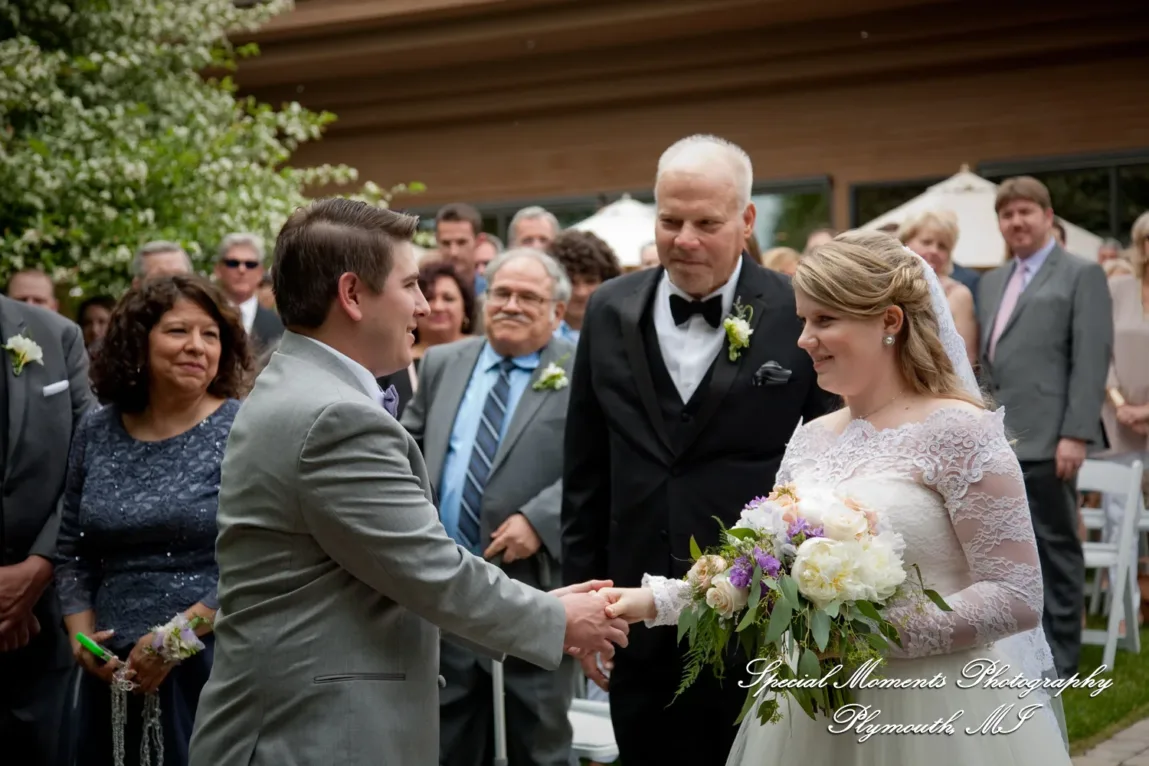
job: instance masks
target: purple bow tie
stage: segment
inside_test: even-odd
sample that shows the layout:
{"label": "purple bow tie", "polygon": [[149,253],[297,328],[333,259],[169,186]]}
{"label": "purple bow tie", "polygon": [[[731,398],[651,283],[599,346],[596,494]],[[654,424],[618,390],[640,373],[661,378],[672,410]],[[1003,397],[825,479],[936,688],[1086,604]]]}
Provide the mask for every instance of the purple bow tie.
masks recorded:
{"label": "purple bow tie", "polygon": [[399,396],[395,386],[391,385],[387,389],[383,391],[382,402],[383,407],[394,417],[397,418],[397,414],[399,402]]}

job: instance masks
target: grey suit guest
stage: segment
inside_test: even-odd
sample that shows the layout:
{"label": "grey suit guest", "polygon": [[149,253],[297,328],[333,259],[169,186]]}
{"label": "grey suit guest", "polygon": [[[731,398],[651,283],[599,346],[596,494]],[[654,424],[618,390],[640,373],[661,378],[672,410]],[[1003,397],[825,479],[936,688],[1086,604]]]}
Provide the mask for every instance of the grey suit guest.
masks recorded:
{"label": "grey suit guest", "polygon": [[80,328],[56,313],[0,296],[0,343],[7,344],[17,335],[38,344],[43,356],[41,362],[30,362],[16,376],[11,351],[0,352],[0,454],[5,458],[0,473],[0,751],[7,762],[40,766],[58,766],[70,757],[63,745],[69,740],[67,723],[62,717],[72,659],[52,578],[59,519],[59,503],[63,492],[70,445],[75,428],[94,399],[88,385],[88,361]]}
{"label": "grey suit guest", "polygon": [[377,765],[434,766],[438,753],[439,626],[500,660],[504,651],[551,670],[559,666],[565,646],[588,652],[627,642],[621,626],[608,619],[595,582],[553,596],[524,585],[456,545],[445,533],[433,504],[426,468],[416,443],[388,411],[375,379],[409,366],[415,320],[429,309],[418,287],[411,241],[418,219],[350,200],[329,199],[294,212],[278,235],[273,272],[278,307],[289,329],[234,421],[223,462],[218,517],[219,606],[214,666],[200,701],[191,747],[191,766]]}
{"label": "grey suit guest", "polygon": [[1047,188],[1034,178],[1023,177],[1007,180],[999,187],[996,204],[1001,232],[1014,257],[1007,264],[985,275],[979,282],[982,375],[992,397],[1005,408],[1006,427],[1016,440],[1016,451],[1023,469],[1045,584],[1043,622],[1060,675],[1074,674],[1078,664],[1085,571],[1078,531],[1074,476],[1088,452],[1104,449],[1101,413],[1113,339],[1112,304],[1104,273],[1098,265],[1073,256],[1057,245],[1052,233],[1053,213]]}
{"label": "grey suit guest", "polygon": [[[430,347],[423,358],[418,392],[401,421],[422,448],[444,527],[450,536],[473,553],[500,562],[508,576],[543,590],[558,586],[561,545],[562,449],[569,390],[564,384],[573,362],[574,344],[553,336],[571,296],[571,284],[562,267],[552,257],[526,248],[499,254],[487,267],[488,299],[484,305],[486,336]],[[504,665],[509,761],[512,766],[565,766],[570,762],[572,733],[568,717],[573,687],[573,663],[566,659],[558,673],[511,658]],[[449,766],[483,766],[491,761],[493,714],[490,660],[446,642],[441,647],[440,665],[446,684],[440,695],[440,763]],[[561,376],[547,373],[561,367]]]}

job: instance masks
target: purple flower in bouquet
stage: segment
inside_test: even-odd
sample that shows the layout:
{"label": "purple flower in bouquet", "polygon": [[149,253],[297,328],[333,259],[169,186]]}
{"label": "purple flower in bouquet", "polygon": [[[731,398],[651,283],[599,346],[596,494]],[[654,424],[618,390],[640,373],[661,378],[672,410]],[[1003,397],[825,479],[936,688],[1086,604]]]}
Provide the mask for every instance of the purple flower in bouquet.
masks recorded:
{"label": "purple flower in bouquet", "polygon": [[752,577],[753,569],[753,565],[747,557],[741,556],[736,559],[730,571],[729,578],[729,582],[734,586],[738,588],[744,588],[749,587]]}
{"label": "purple flower in bouquet", "polygon": [[760,547],[755,547],[753,551],[754,558],[757,564],[762,570],[764,575],[775,579],[778,577],[781,567],[781,562],[773,556],[765,552]]}
{"label": "purple flower in bouquet", "polygon": [[754,509],[768,500],[766,497],[759,496],[754,498],[745,505],[743,509],[745,511]]}
{"label": "purple flower in bouquet", "polygon": [[162,631],[158,631],[154,633],[151,644],[151,648],[157,652],[161,650],[164,644],[166,634]]}
{"label": "purple flower in bouquet", "polygon": [[799,518],[789,525],[788,535],[791,540],[801,534],[807,539],[824,536],[823,529],[821,526],[811,526],[806,518]]}

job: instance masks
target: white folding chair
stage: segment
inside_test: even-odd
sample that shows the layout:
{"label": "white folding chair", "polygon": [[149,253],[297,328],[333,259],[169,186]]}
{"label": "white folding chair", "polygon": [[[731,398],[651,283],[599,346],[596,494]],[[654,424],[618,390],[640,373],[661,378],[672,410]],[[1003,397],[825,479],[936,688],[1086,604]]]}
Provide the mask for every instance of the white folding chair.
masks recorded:
{"label": "white folding chair", "polygon": [[619,754],[610,717],[609,702],[581,699],[573,699],[569,717],[573,731],[572,751],[576,757],[606,764],[611,763],[618,759]]}
{"label": "white folding chair", "polygon": [[[1140,640],[1137,622],[1140,600],[1130,583],[1134,555],[1131,549],[1136,534],[1143,506],[1141,491],[1143,464],[1139,461],[1129,466],[1099,460],[1085,460],[1077,476],[1077,487],[1080,492],[1092,491],[1117,494],[1126,496],[1125,510],[1113,540],[1098,542],[1088,541],[1083,544],[1086,569],[1095,569],[1095,588],[1103,570],[1115,570],[1109,581],[1109,610],[1106,630],[1082,629],[1082,643],[1104,646],[1102,663],[1108,670],[1112,670],[1118,644],[1129,652],[1140,653]],[[1120,629],[1123,619],[1125,623],[1124,635]]]}
{"label": "white folding chair", "polygon": [[[606,764],[618,759],[618,749],[615,741],[608,703],[575,698],[568,714],[573,731],[572,751],[575,756]],[[492,683],[494,698],[494,733],[495,737],[493,766],[508,766],[505,709],[505,684],[503,663],[492,662]]]}

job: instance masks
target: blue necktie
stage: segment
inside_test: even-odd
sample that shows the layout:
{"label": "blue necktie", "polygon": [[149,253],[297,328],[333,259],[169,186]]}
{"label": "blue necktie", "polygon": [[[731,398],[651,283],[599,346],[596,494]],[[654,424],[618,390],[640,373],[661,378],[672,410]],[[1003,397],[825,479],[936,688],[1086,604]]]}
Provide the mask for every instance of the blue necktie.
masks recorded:
{"label": "blue necktie", "polygon": [[486,399],[468,466],[461,502],[461,511],[459,522],[459,531],[465,545],[473,550],[478,548],[480,535],[480,515],[482,495],[498,448],[503,421],[506,417],[510,390],[510,372],[515,366],[514,361],[505,357],[499,364],[499,377]]}

